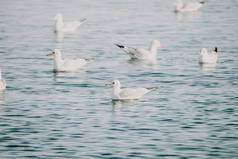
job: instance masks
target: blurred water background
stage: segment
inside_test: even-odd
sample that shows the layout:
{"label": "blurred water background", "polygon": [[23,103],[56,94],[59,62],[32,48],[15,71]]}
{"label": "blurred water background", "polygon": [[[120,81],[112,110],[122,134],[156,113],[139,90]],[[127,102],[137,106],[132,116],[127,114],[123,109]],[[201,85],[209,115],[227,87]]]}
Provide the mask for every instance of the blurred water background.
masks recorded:
{"label": "blurred water background", "polygon": [[[5,159],[37,158],[42,159],[66,158],[70,159],[87,158],[211,158],[238,158],[238,68],[238,2],[233,0],[209,0],[199,12],[188,14],[175,14],[173,10],[175,1],[169,0],[79,0],[26,0],[16,1],[0,1],[0,65],[3,71],[3,76],[7,82],[7,90],[0,95],[0,158]],[[80,57],[95,58],[94,62],[86,66],[79,73],[66,73],[56,74],[52,73],[52,61],[46,57],[50,49],[61,48],[64,57]],[[136,47],[148,47],[152,39],[159,39],[163,47],[158,52],[158,64],[150,65],[129,61],[127,56],[112,43],[120,43]],[[124,87],[149,86],[159,86],[159,90],[146,95],[143,99],[129,102],[112,102],[110,94],[112,90],[104,85],[114,79],[119,79]],[[78,33],[69,35],[55,35],[53,31],[54,17],[59,12],[63,14],[65,20],[88,19]],[[219,56],[219,62],[216,66],[208,67],[198,66],[198,53],[202,47],[212,48],[218,46]]]}

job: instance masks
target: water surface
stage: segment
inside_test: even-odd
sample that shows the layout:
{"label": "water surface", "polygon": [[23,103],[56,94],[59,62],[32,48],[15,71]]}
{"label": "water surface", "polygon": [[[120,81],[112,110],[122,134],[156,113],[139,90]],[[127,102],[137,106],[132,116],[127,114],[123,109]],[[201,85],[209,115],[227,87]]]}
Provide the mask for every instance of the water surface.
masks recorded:
{"label": "water surface", "polygon": [[[0,61],[4,77],[7,82],[7,89],[0,97],[0,158],[6,159],[37,158],[42,159],[65,158],[190,158],[238,158],[238,98],[237,94],[238,86],[237,42],[238,38],[238,2],[231,0],[209,0],[199,12],[192,14],[173,14],[173,7],[174,1],[150,0],[122,0],[118,1],[76,0],[67,1],[59,0],[46,0],[36,1],[28,0],[14,1],[0,1]],[[128,61],[128,57],[112,44],[117,42],[133,46],[148,47],[152,39],[159,39],[163,46],[158,52],[158,65],[149,65]],[[45,56],[50,50],[55,48],[62,49],[63,55],[69,57],[81,57],[94,58],[95,62],[90,64],[77,73],[52,74],[52,61]],[[110,95],[111,90],[104,85],[114,79],[119,79],[124,87],[147,86],[158,86],[159,90],[146,95],[144,99],[128,102],[112,102]],[[82,26],[79,33],[72,35],[56,36],[53,32],[53,19],[57,12],[62,12],[66,20],[74,20],[86,17],[88,21]],[[198,52],[203,47],[212,48],[218,46],[219,56],[219,62],[216,66],[208,67],[202,67],[198,65]]]}

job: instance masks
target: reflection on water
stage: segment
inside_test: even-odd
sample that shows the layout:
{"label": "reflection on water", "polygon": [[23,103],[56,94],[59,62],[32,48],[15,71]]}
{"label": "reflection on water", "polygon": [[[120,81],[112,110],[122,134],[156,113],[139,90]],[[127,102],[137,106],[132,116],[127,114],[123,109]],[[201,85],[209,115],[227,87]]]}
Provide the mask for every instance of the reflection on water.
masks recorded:
{"label": "reflection on water", "polygon": [[[162,158],[176,159],[189,158],[209,159],[216,158],[237,158],[238,127],[237,69],[237,45],[238,7],[235,0],[217,1],[209,1],[198,13],[176,14],[172,11],[174,0],[128,0],[115,1],[83,0],[70,0],[70,2],[62,0],[46,0],[36,1],[30,0],[18,1],[2,0],[0,10],[0,64],[5,68],[4,75],[9,87],[0,97],[0,122],[0,159],[21,159],[32,158],[47,159],[60,158],[64,159],[93,158],[107,159],[112,158],[149,158],[153,159]],[[158,64],[152,65],[137,61],[126,61],[130,58],[112,44],[118,41],[133,46],[143,46],[158,37],[165,49],[158,49]],[[105,83],[114,79],[119,79],[129,87],[146,86],[157,86],[161,87],[158,93],[147,94],[144,99],[128,101],[111,101],[111,89],[104,87]],[[75,73],[52,73],[53,61],[48,59],[45,55],[53,50],[46,50],[58,48],[65,52],[64,57],[91,57],[96,60]],[[81,27],[79,33],[71,34],[53,34],[53,18],[57,12],[65,13],[69,20],[73,20],[79,17],[85,17],[89,20]],[[216,66],[198,65],[197,54],[196,50],[218,45],[225,51]],[[208,73],[200,72],[216,69]]]}
{"label": "reflection on water", "polygon": [[56,37],[56,41],[59,42],[63,42],[64,40],[64,33],[62,32],[57,32],[55,33]]}
{"label": "reflection on water", "polygon": [[216,69],[217,63],[212,63],[210,64],[199,64],[201,69],[204,71],[212,71]]}
{"label": "reflection on water", "polygon": [[55,35],[56,42],[61,43],[65,42],[64,41],[64,38],[70,37],[71,38],[76,38],[80,36],[81,28],[77,30],[76,31],[67,33],[61,32],[56,32],[54,33]]}
{"label": "reflection on water", "polygon": [[73,77],[74,78],[80,75],[84,72],[83,70],[79,70],[75,72],[58,72],[52,71],[53,79],[53,80],[57,82],[57,80],[61,79],[62,78],[68,78]]}
{"label": "reflection on water", "polygon": [[0,91],[0,104],[4,104],[5,100],[5,93],[6,89],[5,91]]}
{"label": "reflection on water", "polygon": [[137,65],[137,64],[141,65],[142,64],[151,65],[152,66],[157,64],[159,62],[156,60],[152,61],[142,60],[134,59],[130,59],[129,58],[128,63]]}
{"label": "reflection on water", "polygon": [[159,61],[156,61],[153,63],[141,60],[131,59],[130,59],[126,61],[128,62],[128,63],[133,65],[133,67],[139,67],[137,66],[141,67],[146,68],[153,70],[158,70],[159,68]]}
{"label": "reflection on water", "polygon": [[178,21],[189,20],[193,20],[195,18],[199,17],[201,14],[201,12],[199,11],[195,12],[181,12],[175,13],[176,15],[176,17]]}
{"label": "reflection on water", "polygon": [[112,105],[116,107],[118,106],[119,108],[119,106],[128,105],[132,105],[136,104],[136,102],[140,101],[137,99],[135,100],[112,100]]}
{"label": "reflection on water", "polygon": [[112,105],[112,111],[115,111],[121,108],[122,107],[132,106],[136,106],[136,103],[140,101],[138,100],[113,100],[111,101]]}

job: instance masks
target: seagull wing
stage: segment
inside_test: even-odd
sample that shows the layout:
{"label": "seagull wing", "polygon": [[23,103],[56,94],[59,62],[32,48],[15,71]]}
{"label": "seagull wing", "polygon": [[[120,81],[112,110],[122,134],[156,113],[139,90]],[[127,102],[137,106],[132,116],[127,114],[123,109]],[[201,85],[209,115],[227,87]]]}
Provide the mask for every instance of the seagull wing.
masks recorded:
{"label": "seagull wing", "polygon": [[120,95],[121,99],[136,99],[140,98],[145,94],[149,92],[149,90],[145,88],[125,88],[121,90]]}
{"label": "seagull wing", "polygon": [[137,48],[127,47],[123,45],[115,44],[117,46],[125,52],[133,59],[147,59],[148,57],[149,55],[150,57],[150,53],[149,51],[142,48]]}
{"label": "seagull wing", "polygon": [[77,21],[65,22],[63,27],[64,29],[64,31],[73,31],[79,28],[81,24],[82,25],[86,20],[86,18],[82,19],[81,21]]}
{"label": "seagull wing", "polygon": [[65,59],[63,63],[62,68],[63,69],[67,71],[67,70],[69,71],[73,71],[78,69],[85,65],[87,62],[85,59]]}
{"label": "seagull wing", "polygon": [[135,56],[139,59],[150,59],[148,58],[152,55],[151,54],[148,50],[141,48],[139,48],[135,50]]}

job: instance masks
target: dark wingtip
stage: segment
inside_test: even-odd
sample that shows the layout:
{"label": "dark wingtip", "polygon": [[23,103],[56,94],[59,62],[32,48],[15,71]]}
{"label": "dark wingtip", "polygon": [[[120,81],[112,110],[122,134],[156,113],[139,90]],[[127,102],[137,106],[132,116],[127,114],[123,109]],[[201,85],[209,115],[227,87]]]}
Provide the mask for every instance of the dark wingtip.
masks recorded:
{"label": "dark wingtip", "polygon": [[198,2],[201,4],[205,4],[205,0],[203,1]]}
{"label": "dark wingtip", "polygon": [[214,50],[216,53],[218,50],[218,48],[216,46]]}
{"label": "dark wingtip", "polygon": [[120,48],[126,48],[122,45],[120,45],[115,43],[115,45],[119,47]]}

